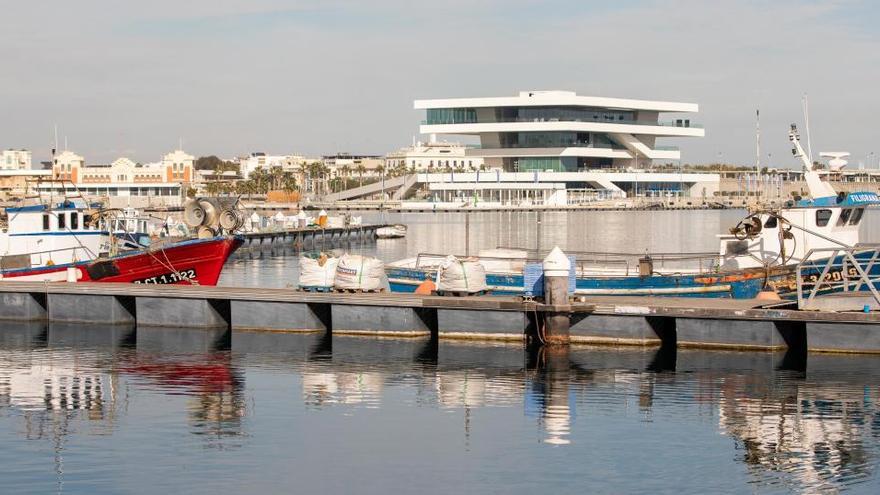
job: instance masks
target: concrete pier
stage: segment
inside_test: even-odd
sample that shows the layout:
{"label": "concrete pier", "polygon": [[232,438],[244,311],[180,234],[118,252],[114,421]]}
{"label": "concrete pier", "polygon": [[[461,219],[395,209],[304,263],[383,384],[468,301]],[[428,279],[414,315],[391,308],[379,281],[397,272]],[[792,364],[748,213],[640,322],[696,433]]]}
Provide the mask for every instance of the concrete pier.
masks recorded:
{"label": "concrete pier", "polygon": [[563,311],[558,305],[544,304],[513,297],[445,297],[380,293],[361,294],[309,293],[286,289],[273,289],[85,283],[44,283],[1,281],[0,286],[0,320],[96,324],[140,328],[172,327],[181,331],[230,333],[252,331],[389,336],[406,338],[538,341],[539,324],[549,315],[566,318],[570,344],[623,344],[635,346],[686,347],[774,351],[787,349],[853,353],[880,353],[880,317],[877,313],[802,311],[782,306],[786,303],[751,300],[740,300],[610,296],[579,298]]}
{"label": "concrete pier", "polygon": [[245,241],[243,245],[237,252],[237,256],[246,256],[258,251],[288,248],[297,251],[321,250],[337,248],[359,243],[373,242],[376,238],[376,230],[387,225],[372,224],[334,228],[325,228],[311,227],[295,229],[286,229],[274,231],[244,233]]}

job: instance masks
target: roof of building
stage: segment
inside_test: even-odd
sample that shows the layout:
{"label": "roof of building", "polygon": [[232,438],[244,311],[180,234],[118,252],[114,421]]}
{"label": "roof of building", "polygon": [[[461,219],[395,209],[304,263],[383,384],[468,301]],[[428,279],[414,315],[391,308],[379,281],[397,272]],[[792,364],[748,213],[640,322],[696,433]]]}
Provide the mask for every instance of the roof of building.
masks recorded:
{"label": "roof of building", "polygon": [[517,96],[506,97],[428,99],[415,100],[414,109],[453,108],[495,107],[546,106],[577,106],[606,108],[630,110],[644,110],[666,112],[698,112],[698,104],[692,103],[629,99],[588,96],[581,96],[571,91],[521,91]]}

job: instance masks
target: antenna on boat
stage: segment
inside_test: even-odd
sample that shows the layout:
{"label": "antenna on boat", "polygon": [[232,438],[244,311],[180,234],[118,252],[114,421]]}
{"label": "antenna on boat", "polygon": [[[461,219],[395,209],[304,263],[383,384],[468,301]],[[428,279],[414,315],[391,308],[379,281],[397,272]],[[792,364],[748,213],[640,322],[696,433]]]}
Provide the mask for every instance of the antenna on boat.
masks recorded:
{"label": "antenna on boat", "polygon": [[808,94],[804,93],[802,99],[802,103],[805,122],[805,126],[807,141],[807,156],[811,164],[813,163],[813,158],[811,148],[811,143],[809,122],[808,99],[807,95]]}
{"label": "antenna on boat", "polygon": [[760,161],[761,157],[760,146],[760,113],[759,109],[756,109],[756,173],[760,175]]}

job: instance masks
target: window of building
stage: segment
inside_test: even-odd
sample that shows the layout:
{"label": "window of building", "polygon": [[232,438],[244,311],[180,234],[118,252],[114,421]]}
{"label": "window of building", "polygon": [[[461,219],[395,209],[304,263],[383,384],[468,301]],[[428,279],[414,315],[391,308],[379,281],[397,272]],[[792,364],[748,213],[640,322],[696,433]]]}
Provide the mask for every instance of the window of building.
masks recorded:
{"label": "window of building", "polygon": [[50,217],[49,215],[44,213],[42,219],[42,227],[44,231],[48,231],[50,228]]}
{"label": "window of building", "polygon": [[855,209],[852,215],[850,220],[849,225],[858,225],[864,213],[864,208],[859,208]]}
{"label": "window of building", "polygon": [[836,223],[837,226],[842,226],[846,225],[852,213],[852,209],[848,208],[842,210],[840,215]]}
{"label": "window of building", "polygon": [[57,215],[58,228],[59,230],[67,228],[66,227],[66,217],[65,213],[61,213]]}
{"label": "window of building", "polygon": [[75,230],[79,228],[79,217],[77,213],[73,212],[70,219],[71,229]]}
{"label": "window of building", "polygon": [[816,211],[816,223],[817,227],[822,227],[827,226],[832,215],[832,211],[828,209],[820,209]]}

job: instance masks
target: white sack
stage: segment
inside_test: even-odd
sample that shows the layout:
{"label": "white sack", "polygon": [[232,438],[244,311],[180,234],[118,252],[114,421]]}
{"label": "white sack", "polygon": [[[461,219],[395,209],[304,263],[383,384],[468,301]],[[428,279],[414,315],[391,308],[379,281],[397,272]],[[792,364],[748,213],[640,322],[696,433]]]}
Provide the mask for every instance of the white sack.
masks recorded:
{"label": "white sack", "polygon": [[319,263],[319,260],[303,256],[299,258],[300,266],[300,273],[299,286],[332,287],[334,284],[337,266],[340,258],[328,257],[322,267]]}
{"label": "white sack", "polygon": [[354,255],[346,254],[341,257],[337,266],[335,281],[335,287],[341,289],[364,290],[376,290],[384,287],[384,266],[383,262],[375,258],[358,255]]}
{"label": "white sack", "polygon": [[474,293],[487,290],[486,277],[486,270],[480,262],[469,260],[460,260],[453,256],[448,256],[441,264],[439,268],[437,287],[437,291],[448,291]]}

